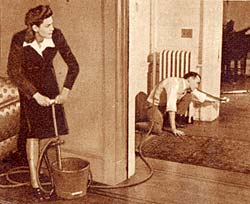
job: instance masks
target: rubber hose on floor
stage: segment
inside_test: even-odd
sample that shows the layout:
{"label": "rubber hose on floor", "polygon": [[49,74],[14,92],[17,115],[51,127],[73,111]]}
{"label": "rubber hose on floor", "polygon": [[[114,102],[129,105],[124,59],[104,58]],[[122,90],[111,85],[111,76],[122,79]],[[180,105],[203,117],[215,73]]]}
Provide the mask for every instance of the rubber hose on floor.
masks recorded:
{"label": "rubber hose on floor", "polygon": [[96,189],[116,189],[121,188],[132,187],[143,183],[149,180],[153,175],[153,169],[151,165],[147,162],[145,157],[144,156],[142,152],[142,148],[145,143],[146,142],[151,139],[150,135],[154,125],[154,123],[153,121],[149,129],[149,130],[140,144],[138,149],[138,153],[140,157],[145,164],[149,170],[149,173],[145,178],[140,181],[133,183],[129,184],[107,185],[89,185],[89,188]]}
{"label": "rubber hose on floor", "polygon": [[[151,139],[150,135],[154,125],[153,121],[149,130],[140,144],[138,148],[138,154],[149,170],[149,174],[143,179],[137,182],[129,184],[113,185],[92,185],[92,173],[90,176],[90,181],[88,187],[94,189],[113,189],[130,187],[138,185],[143,183],[150,179],[153,175],[153,169],[149,163],[146,160],[142,152],[142,148],[145,143],[146,142],[150,139]],[[37,173],[39,176],[41,167],[41,165],[44,157],[46,163],[51,181],[46,183],[41,183],[40,179],[38,179],[38,183],[39,187],[44,193],[49,194],[51,195],[54,191],[54,183],[49,163],[45,158],[48,150],[50,148],[53,146],[59,145],[63,142],[58,140],[53,138],[47,142],[43,148],[39,157],[38,164]],[[6,177],[6,180],[11,184],[3,184],[5,185],[0,184],[0,188],[12,188],[24,186],[31,186],[30,182],[26,182],[22,183],[14,180],[10,178],[10,175],[17,174],[25,173],[29,173],[29,167],[25,166],[21,166],[9,170],[8,172],[0,174],[0,177]],[[51,185],[51,189],[50,190],[44,189],[46,188],[42,187],[46,185]]]}
{"label": "rubber hose on floor", "polygon": [[[10,178],[10,175],[19,174],[28,174],[30,173],[29,168],[28,166],[21,166],[19,167],[15,167],[4,173],[0,174],[0,178],[4,176],[9,183],[10,184],[0,184],[0,188],[12,188],[25,186],[29,186],[31,185],[29,181],[27,182],[19,182],[14,180]],[[58,143],[58,141],[53,138],[54,139],[49,140],[44,147],[41,152],[40,155],[38,162],[38,166],[37,171],[38,175],[40,174],[41,164],[43,159],[47,153],[48,148],[49,148],[53,145],[57,145]],[[53,191],[54,184],[53,183],[53,179],[51,179],[51,182],[41,183],[40,179],[38,179],[39,186],[44,193],[49,193],[50,195]],[[50,168],[50,166],[48,162],[45,157],[45,161],[49,174],[50,178],[52,178]],[[46,190],[43,186],[47,185],[45,186],[50,185],[52,186],[52,189],[50,190]]]}

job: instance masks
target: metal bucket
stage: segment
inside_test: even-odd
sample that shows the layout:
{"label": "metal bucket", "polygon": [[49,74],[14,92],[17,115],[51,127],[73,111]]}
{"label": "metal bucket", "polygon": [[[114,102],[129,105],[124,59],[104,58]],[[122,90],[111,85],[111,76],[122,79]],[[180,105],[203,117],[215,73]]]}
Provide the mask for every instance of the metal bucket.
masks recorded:
{"label": "metal bucket", "polygon": [[55,188],[56,195],[64,199],[72,199],[80,197],[82,197],[87,194],[88,183],[90,172],[90,164],[88,161],[80,159],[81,158],[62,158],[62,169],[58,169],[58,162],[56,161],[51,164],[52,172],[52,177],[54,182]]}

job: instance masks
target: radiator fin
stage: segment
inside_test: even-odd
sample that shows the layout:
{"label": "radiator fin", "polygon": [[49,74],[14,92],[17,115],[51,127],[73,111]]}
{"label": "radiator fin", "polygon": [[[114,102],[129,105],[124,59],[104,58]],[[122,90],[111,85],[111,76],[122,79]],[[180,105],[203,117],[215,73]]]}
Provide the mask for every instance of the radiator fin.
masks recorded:
{"label": "radiator fin", "polygon": [[159,69],[159,81],[160,81],[168,77],[183,77],[186,73],[190,71],[191,61],[191,53],[190,51],[178,50],[163,50],[160,52]]}

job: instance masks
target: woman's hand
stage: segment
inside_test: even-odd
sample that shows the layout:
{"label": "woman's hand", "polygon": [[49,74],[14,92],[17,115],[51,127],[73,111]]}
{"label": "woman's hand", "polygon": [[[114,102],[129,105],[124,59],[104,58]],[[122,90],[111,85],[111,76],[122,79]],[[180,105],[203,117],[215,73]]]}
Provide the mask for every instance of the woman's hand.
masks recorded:
{"label": "woman's hand", "polygon": [[51,102],[50,98],[46,97],[47,96],[42,95],[38,92],[34,94],[33,97],[39,105],[44,106],[48,106],[52,104],[52,100]]}
{"label": "woman's hand", "polygon": [[63,87],[62,91],[55,99],[55,103],[58,104],[62,104],[66,102],[69,94],[69,89],[64,87]]}

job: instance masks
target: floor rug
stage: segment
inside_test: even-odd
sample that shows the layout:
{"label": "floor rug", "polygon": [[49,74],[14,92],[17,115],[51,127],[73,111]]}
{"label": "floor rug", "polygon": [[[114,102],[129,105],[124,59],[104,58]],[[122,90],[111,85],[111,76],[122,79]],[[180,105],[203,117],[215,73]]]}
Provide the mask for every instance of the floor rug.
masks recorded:
{"label": "floor rug", "polygon": [[242,141],[238,141],[232,140],[215,138],[200,136],[187,136],[179,137],[173,136],[169,133],[165,132],[159,136],[157,135],[154,136],[148,141],[144,144],[142,149],[145,156],[156,159],[165,160],[176,162],[208,167],[219,169],[232,171],[244,173],[250,173],[250,143]]}

